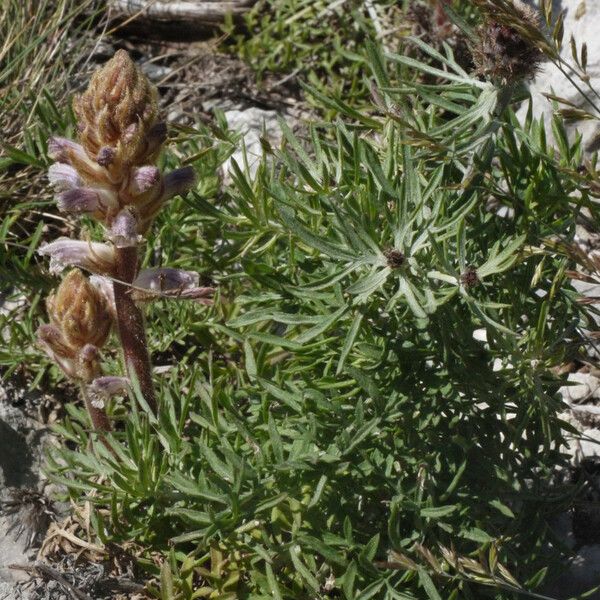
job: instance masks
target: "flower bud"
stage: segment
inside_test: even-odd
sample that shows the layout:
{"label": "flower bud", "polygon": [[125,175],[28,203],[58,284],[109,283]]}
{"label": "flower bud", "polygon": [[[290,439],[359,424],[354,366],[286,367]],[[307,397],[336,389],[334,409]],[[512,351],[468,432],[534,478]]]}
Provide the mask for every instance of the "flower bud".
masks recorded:
{"label": "flower bud", "polygon": [[118,213],[113,222],[110,231],[109,237],[113,243],[117,248],[130,247],[138,245],[142,237],[138,234],[139,219],[132,207],[126,207]]}
{"label": "flower bud", "polygon": [[88,387],[88,391],[90,395],[92,405],[97,408],[102,409],[105,405],[105,401],[114,396],[124,394],[128,392],[130,388],[130,383],[128,378],[115,376],[102,376],[93,380]]}
{"label": "flower bud", "polygon": [[112,322],[111,316],[105,300],[101,293],[88,281],[81,271],[76,269],[69,272],[53,295],[49,296],[47,300],[47,309],[52,324],[60,331],[67,346],[77,351],[88,345],[98,348],[102,347],[107,340]]}
{"label": "flower bud", "polygon": [[148,130],[145,140],[146,144],[145,150],[143,154],[144,160],[140,160],[140,162],[151,163],[155,160],[167,138],[168,134],[167,127],[164,122],[158,122]]}
{"label": "flower bud", "polygon": [[134,202],[138,208],[142,221],[140,232],[143,233],[148,229],[153,219],[167,200],[177,195],[183,195],[193,187],[196,181],[196,174],[194,168],[190,166],[178,169],[166,174],[162,180],[162,189],[156,195],[150,195],[150,198],[142,197]]}
{"label": "flower bud", "polygon": [[134,286],[150,290],[159,291],[177,289],[191,286],[198,285],[199,277],[198,273],[167,267],[160,268],[150,268],[141,270],[133,283]]}
{"label": "flower bud", "polygon": [[164,186],[163,199],[165,200],[177,195],[182,195],[191,189],[196,182],[196,174],[194,169],[190,166],[174,170],[164,176]]}
{"label": "flower bud", "polygon": [[48,324],[43,324],[38,329],[36,333],[38,344],[43,349],[53,362],[55,362],[68,377],[73,378],[77,377],[77,370],[76,363],[77,353],[66,342],[61,332],[56,326]]}
{"label": "flower bud", "polygon": [[108,277],[93,275],[89,277],[90,283],[103,295],[109,309],[114,320],[117,318],[116,307],[114,295],[114,288],[112,280]]}
{"label": "flower bud", "polygon": [[147,149],[146,135],[155,123],[157,114],[157,92],[146,77],[131,59],[126,51],[120,49],[105,65],[94,73],[86,91],[74,99],[73,108],[77,117],[81,143],[90,157],[97,157],[103,147],[115,148],[114,160],[129,164],[140,164],[144,157]]}
{"label": "flower bud", "polygon": [[100,353],[98,348],[92,344],[89,343],[82,347],[78,354],[77,373],[78,378],[86,382],[91,382],[101,373],[100,362]]}
{"label": "flower bud", "polygon": [[[82,146],[66,138],[54,137],[49,140],[48,145],[48,156],[54,160],[70,165],[76,170],[80,177],[87,182],[96,182],[102,184],[111,184],[111,179],[107,170],[95,161],[90,159]],[[49,167],[51,172],[53,167]]]}
{"label": "flower bud", "polygon": [[49,324],[43,324],[38,329],[36,333],[40,344],[50,349],[55,354],[63,358],[67,358],[72,359],[76,357],[76,353],[72,347],[66,342],[59,327]]}
{"label": "flower bud", "polygon": [[129,193],[135,196],[147,192],[158,185],[161,180],[160,170],[154,166],[144,166],[134,170],[128,189]]}
{"label": "flower bud", "polygon": [[100,165],[104,167],[109,167],[113,162],[115,158],[116,153],[114,149],[108,146],[105,146],[100,149],[96,158],[96,162]]}
{"label": "flower bud", "polygon": [[194,272],[165,267],[145,269],[141,271],[133,282],[133,288],[132,297],[138,301],[152,300],[158,297],[166,297],[180,299],[190,299],[202,304],[211,304],[214,288],[208,287],[198,287],[199,275]]}

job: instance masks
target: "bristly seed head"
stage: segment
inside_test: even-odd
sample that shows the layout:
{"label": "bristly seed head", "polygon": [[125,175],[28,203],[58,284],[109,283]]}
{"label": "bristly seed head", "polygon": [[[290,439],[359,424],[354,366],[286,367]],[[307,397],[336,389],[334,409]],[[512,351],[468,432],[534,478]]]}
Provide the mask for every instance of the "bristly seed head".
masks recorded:
{"label": "bristly seed head", "polygon": [[[107,239],[113,239],[116,230],[118,239],[125,242],[120,246],[137,245],[150,226],[155,216],[170,197],[187,192],[196,182],[195,170],[191,167],[177,169],[163,176],[159,168],[153,165],[167,137],[166,123],[157,121],[157,91],[125,51],[119,50],[114,57],[92,75],[88,89],[74,99],[74,110],[78,119],[79,144],[65,138],[51,138],[48,144],[48,155],[59,163],[50,167],[49,179],[61,192],[57,198],[59,210],[77,215],[86,214],[102,222],[108,231]],[[121,236],[123,222],[115,223],[126,207],[132,207],[139,222],[136,228],[136,236]]]}

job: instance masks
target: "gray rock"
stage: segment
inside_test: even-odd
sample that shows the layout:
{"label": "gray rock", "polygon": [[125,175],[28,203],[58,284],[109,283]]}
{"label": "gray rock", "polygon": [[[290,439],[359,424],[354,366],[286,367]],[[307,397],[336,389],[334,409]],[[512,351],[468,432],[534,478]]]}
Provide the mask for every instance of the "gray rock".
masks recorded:
{"label": "gray rock", "polygon": [[12,517],[0,517],[0,534],[2,537],[0,540],[0,582],[11,582],[26,581],[30,576],[24,571],[10,568],[10,565],[27,565],[33,562],[35,558],[35,551],[27,547],[27,540],[23,537],[16,539],[9,531],[13,522]]}
{"label": "gray rock", "polygon": [[[24,404],[25,391],[8,385],[0,389],[0,506],[6,503],[12,489],[39,488],[42,484],[41,468],[43,463],[44,449],[50,438],[46,430],[36,421],[27,417],[24,412],[12,404]],[[35,552],[31,547],[32,536],[34,532],[27,530],[27,524],[21,532],[22,513],[8,514],[5,510],[0,516],[0,583],[5,584],[28,579],[28,575],[23,571],[9,569],[10,564],[28,565],[35,557]],[[0,590],[0,600],[10,587],[4,584]],[[20,598],[15,590],[12,596],[7,594],[6,598]]]}
{"label": "gray rock", "polygon": [[5,582],[0,581],[0,600],[25,600],[25,598],[22,594],[19,587],[13,583]]}
{"label": "gray rock", "polygon": [[36,478],[31,469],[33,458],[27,443],[26,430],[21,419],[22,415],[19,411],[10,407],[0,405],[0,484],[4,487],[14,487],[33,484]]}
{"label": "gray rock", "polygon": [[9,396],[14,390],[9,391],[5,388],[0,388],[0,488],[29,486],[34,487],[38,484],[40,471],[43,460],[43,447],[47,432],[39,427],[38,423],[24,415],[22,411],[10,404]]}
{"label": "gray rock", "polygon": [[[278,112],[252,107],[242,110],[234,109],[224,113],[230,129],[241,132],[243,145],[245,149],[249,172],[252,177],[256,174],[258,166],[263,154],[261,140],[263,136],[272,146],[278,146],[282,136],[278,120]],[[233,159],[237,162],[241,169],[244,170],[244,150],[238,149],[223,166],[225,176],[224,179],[226,183],[231,183],[229,173]]]}
{"label": "gray rock", "polygon": [[[581,548],[577,555],[573,558],[567,570],[554,581],[546,585],[542,593],[549,595],[557,600],[566,600],[575,596],[589,591],[600,584],[600,545],[589,545]],[[586,597],[587,600],[600,600],[600,592],[596,592],[591,595]]]}
{"label": "gray rock", "polygon": [[600,456],[600,429],[593,428],[595,429],[588,429],[584,431],[580,440],[579,443],[580,460],[584,458],[591,458]]}
{"label": "gray rock", "polygon": [[162,65],[158,65],[154,63],[150,62],[146,62],[141,65],[141,69],[147,76],[150,79],[154,82],[158,82],[168,76],[173,72],[172,68]]}
{"label": "gray rock", "polygon": [[593,403],[600,400],[600,379],[590,373],[585,373],[577,372],[569,374],[568,379],[569,385],[561,387],[559,391],[567,403],[570,405],[586,403]]}

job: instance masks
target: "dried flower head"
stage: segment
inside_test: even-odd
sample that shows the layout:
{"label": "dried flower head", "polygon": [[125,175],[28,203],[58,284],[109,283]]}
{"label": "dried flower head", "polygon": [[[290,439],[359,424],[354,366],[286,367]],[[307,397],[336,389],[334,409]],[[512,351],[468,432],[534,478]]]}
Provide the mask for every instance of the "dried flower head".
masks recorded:
{"label": "dried flower head", "polygon": [[25,544],[26,550],[40,542],[55,514],[53,502],[43,494],[33,489],[25,488],[10,488],[6,499],[0,506],[0,513],[9,517],[8,533],[14,534],[15,541],[25,537]]}
{"label": "dried flower head", "polygon": [[61,333],[64,343],[73,350],[78,351],[88,344],[100,348],[105,344],[110,331],[112,319],[104,296],[88,280],[79,269],[74,269],[67,274],[54,294],[47,298],[47,308],[51,323]]}
{"label": "dried flower head", "polygon": [[536,73],[545,56],[541,48],[544,44],[544,39],[541,33],[539,17],[535,10],[518,0],[493,2],[478,0],[477,4],[481,5],[484,15],[484,23],[479,30],[479,39],[472,49],[473,59],[478,73],[493,81],[505,85],[532,78]]}
{"label": "dried flower head", "polygon": [[466,288],[470,288],[475,286],[479,284],[480,282],[479,276],[476,269],[472,266],[468,266],[465,270],[460,276],[460,281],[462,285]]}
{"label": "dried flower head", "polygon": [[393,269],[397,269],[402,267],[405,263],[406,259],[405,255],[399,250],[394,248],[390,248],[383,253],[387,261],[388,266]]}
{"label": "dried flower head", "polygon": [[94,73],[86,91],[74,99],[74,111],[78,119],[79,135],[82,144],[89,156],[106,168],[116,162],[138,165],[148,161],[148,145],[147,134],[156,123],[157,113],[157,91],[131,59],[126,51],[120,49],[109,62]]}

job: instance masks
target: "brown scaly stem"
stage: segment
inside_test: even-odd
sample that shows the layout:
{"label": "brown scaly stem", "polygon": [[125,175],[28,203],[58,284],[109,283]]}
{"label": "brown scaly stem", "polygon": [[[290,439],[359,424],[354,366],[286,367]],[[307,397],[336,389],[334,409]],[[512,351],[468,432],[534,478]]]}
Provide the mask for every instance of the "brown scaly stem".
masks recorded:
{"label": "brown scaly stem", "polygon": [[113,283],[119,335],[123,351],[126,371],[132,382],[137,380],[143,397],[152,411],[156,414],[157,406],[156,397],[152,380],[151,367],[142,312],[135,304],[130,294],[131,288],[127,285],[133,281],[137,273],[137,247],[125,247],[123,248],[115,248],[116,268],[116,279]]}

